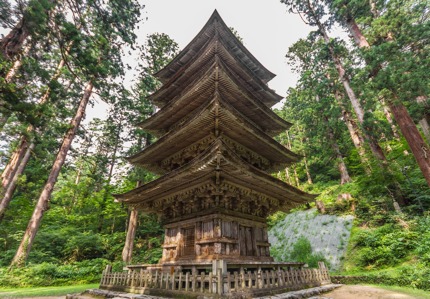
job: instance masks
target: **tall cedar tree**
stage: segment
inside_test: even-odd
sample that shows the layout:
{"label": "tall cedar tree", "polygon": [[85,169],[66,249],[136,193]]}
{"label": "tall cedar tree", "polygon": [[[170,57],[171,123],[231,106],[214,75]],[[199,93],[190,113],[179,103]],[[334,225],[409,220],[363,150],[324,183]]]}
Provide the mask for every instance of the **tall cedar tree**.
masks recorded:
{"label": "tall cedar tree", "polygon": [[[89,50],[89,56],[75,58],[79,61],[86,63],[79,65],[79,72],[86,81],[84,91],[74,116],[66,133],[46,183],[39,198],[20,245],[11,263],[11,267],[23,265],[27,258],[42,220],[43,214],[49,207],[49,201],[61,168],[64,163],[71,145],[84,114],[94,88],[103,89],[103,82],[123,74],[121,56],[122,44],[128,44],[133,46],[136,37],[133,32],[139,20],[140,10],[139,4],[133,1],[112,1],[105,2],[75,3],[87,8],[87,13],[78,17],[84,17],[87,22],[79,31],[89,33],[83,39],[87,44],[73,44],[75,48],[81,47]],[[80,14],[82,10],[75,12]]]}
{"label": "tall cedar tree", "polygon": [[[134,100],[136,105],[131,106],[136,110],[130,116],[128,123],[137,124],[136,120],[141,121],[150,116],[154,113],[155,107],[148,101],[147,97],[154,92],[160,87],[160,83],[153,75],[163,68],[176,56],[178,49],[177,43],[171,39],[168,35],[156,33],[149,36],[147,42],[141,50],[140,59],[141,63],[140,75],[137,83],[135,87],[135,96]],[[133,247],[138,218],[138,212],[133,209],[130,212],[126,239],[122,254],[123,261],[129,263],[132,258]],[[128,128],[133,132],[131,135],[134,140],[130,140],[134,143],[127,154],[132,154],[141,150],[143,144],[148,145],[151,143],[151,136],[135,128]],[[141,176],[137,175],[137,181],[136,186],[144,182]]]}
{"label": "tall cedar tree", "polygon": [[402,1],[389,1],[376,10],[384,12],[376,14],[372,20],[368,29],[368,34],[371,39],[370,43],[356,22],[356,14],[360,16],[367,8],[367,17],[371,16],[371,7],[367,1],[328,1],[333,15],[338,22],[347,27],[357,46],[362,50],[364,59],[372,71],[369,76],[372,80],[372,85],[379,89],[376,93],[380,99],[385,99],[423,174],[430,187],[430,166],[429,147],[423,139],[418,129],[404,104],[428,94],[428,82],[430,78],[429,73],[425,66],[429,60],[428,55],[428,31],[430,27],[428,20],[421,13],[429,9],[428,2],[422,1],[413,1],[409,3]]}

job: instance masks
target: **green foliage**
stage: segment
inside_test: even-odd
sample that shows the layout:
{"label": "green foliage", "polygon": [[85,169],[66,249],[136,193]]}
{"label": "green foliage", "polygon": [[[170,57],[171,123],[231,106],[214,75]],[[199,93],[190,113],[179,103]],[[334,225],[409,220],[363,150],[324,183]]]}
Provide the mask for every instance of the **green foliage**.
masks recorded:
{"label": "green foliage", "polygon": [[65,296],[69,294],[81,293],[89,289],[98,288],[99,283],[94,284],[84,284],[68,286],[61,286],[39,287],[33,287],[19,288],[15,287],[9,288],[0,287],[0,297],[11,297],[16,298],[14,297],[23,298],[35,297],[48,296]]}
{"label": "green foliage", "polygon": [[89,233],[81,233],[83,234],[74,235],[70,237],[65,246],[63,253],[68,256],[71,261],[80,261],[88,259],[92,259],[104,255],[106,248],[104,248],[100,235]]}
{"label": "green foliage", "polygon": [[357,265],[361,267],[373,266],[377,267],[386,266],[392,266],[398,264],[410,251],[414,246],[413,242],[417,240],[417,236],[415,233],[394,227],[392,224],[387,224],[375,229],[363,230],[356,234],[351,241],[355,243],[356,249],[359,249],[356,257]]}
{"label": "green foliage", "polygon": [[300,236],[295,243],[292,248],[287,254],[287,256],[285,260],[297,262],[302,262],[308,264],[309,267],[314,268],[318,268],[318,262],[323,262],[329,267],[330,267],[329,263],[322,253],[314,253],[311,244],[309,240],[303,236]]}
{"label": "green foliage", "polygon": [[15,287],[44,286],[48,286],[70,284],[77,284],[94,283],[99,281],[101,274],[100,269],[104,269],[110,262],[105,259],[93,259],[80,262],[76,262],[62,265],[44,262],[39,264],[29,265],[23,268],[15,268],[9,272],[7,268],[0,268],[0,285],[4,286]]}
{"label": "green foliage", "polygon": [[402,219],[397,215],[389,215],[385,221],[392,222],[372,228],[357,227],[353,229],[351,238],[344,266],[344,274],[350,275],[341,280],[347,283],[377,283],[390,285],[409,286],[426,290],[430,290],[430,286],[428,282],[430,279],[430,262],[428,252],[429,252],[430,236],[428,233],[429,216]]}

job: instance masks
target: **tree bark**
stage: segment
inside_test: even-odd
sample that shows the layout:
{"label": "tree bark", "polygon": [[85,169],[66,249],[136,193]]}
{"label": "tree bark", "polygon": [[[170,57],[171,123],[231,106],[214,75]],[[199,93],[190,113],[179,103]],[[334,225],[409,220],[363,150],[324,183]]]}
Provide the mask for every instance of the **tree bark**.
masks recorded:
{"label": "tree bark", "polygon": [[27,148],[23,157],[12,178],[8,184],[4,191],[3,198],[0,204],[0,223],[1,223],[5,214],[5,212],[9,205],[12,198],[14,192],[16,188],[19,177],[23,172],[27,164],[31,154],[36,144],[32,143],[27,147]]}
{"label": "tree bark", "polygon": [[135,208],[131,209],[129,218],[128,227],[125,243],[122,253],[122,257],[123,261],[127,264],[131,262],[134,244],[134,241],[137,227],[138,219],[138,212]]}
{"label": "tree bark", "polygon": [[10,83],[16,75],[16,74],[22,65],[22,58],[28,54],[31,48],[31,44],[29,42],[24,48],[22,51],[21,55],[14,62],[12,66],[9,70],[5,77],[5,81],[8,83]]}
{"label": "tree bark", "polygon": [[430,127],[428,121],[424,118],[419,121],[419,124],[424,135],[428,143],[430,143]]}
{"label": "tree bark", "polygon": [[355,21],[354,18],[350,17],[346,19],[346,25],[354,40],[357,45],[361,48],[368,48],[369,46],[369,44],[367,40],[362,33]]}
{"label": "tree bark", "polygon": [[307,180],[308,184],[313,184],[312,178],[308,168],[307,159],[305,154],[303,159],[304,163],[305,169],[307,176]]}
{"label": "tree bark", "polygon": [[369,163],[365,153],[364,142],[363,136],[361,135],[361,131],[355,120],[353,118],[350,111],[346,107],[342,99],[340,92],[336,90],[334,94],[336,100],[341,110],[342,115],[344,122],[348,129],[352,141],[354,145],[357,150],[362,162],[366,165],[370,164]]}
{"label": "tree bark", "polygon": [[380,14],[380,13],[377,8],[377,6],[374,0],[369,0],[370,8],[372,14],[374,18],[378,18]]}
{"label": "tree bark", "polygon": [[[300,182],[297,174],[296,168],[293,164],[291,167],[292,167],[294,175],[295,183],[298,188],[300,186]],[[292,146],[291,141],[289,134],[288,130],[287,132],[286,130],[287,140],[287,146],[289,150],[292,150]]]}
{"label": "tree bark", "polygon": [[291,176],[290,176],[288,167],[286,167],[285,170],[286,175],[285,180],[287,183],[291,185],[292,184],[291,180]]}
{"label": "tree bark", "polygon": [[428,145],[424,141],[415,124],[403,104],[399,103],[397,104],[390,101],[388,104],[400,129],[408,144],[420,168],[423,175],[426,180],[428,185],[430,186],[430,153]]}
{"label": "tree bark", "polygon": [[1,176],[2,180],[2,193],[7,187],[11,181],[15,174],[17,169],[21,162],[21,161],[25,154],[28,147],[27,137],[23,135],[22,135],[20,139],[20,141],[17,148],[12,155]]}
{"label": "tree bark", "polygon": [[392,118],[390,110],[387,106],[385,99],[382,97],[379,98],[379,99],[382,105],[382,106],[384,113],[385,116],[387,120],[390,125],[393,135],[396,139],[399,139],[400,137],[395,123]]}
{"label": "tree bark", "polygon": [[[309,184],[313,184],[312,178],[308,167],[307,158],[305,151],[303,151],[303,160],[307,177],[307,183]],[[303,147],[303,140],[304,139],[300,138],[300,142],[302,149]],[[302,131],[299,126],[296,126],[298,131],[301,132],[303,132]]]}
{"label": "tree bark", "polygon": [[[425,116],[419,121],[419,124],[424,135],[427,140],[427,143],[430,143],[430,126],[429,124],[430,116],[428,112],[427,112],[423,115]],[[427,102],[427,97],[425,96],[420,96],[416,98],[417,103],[423,107],[423,109],[427,109],[425,110],[428,111],[429,108]]]}
{"label": "tree bark", "polygon": [[22,266],[25,262],[28,256],[41,223],[44,212],[48,210],[49,200],[61,169],[64,163],[73,140],[83,117],[84,117],[86,108],[92,93],[93,85],[92,81],[89,81],[86,86],[85,90],[78,107],[75,115],[70,123],[70,127],[64,137],[63,141],[53,165],[46,184],[45,185],[38,200],[33,213],[18,249],[11,263],[11,268],[17,266]]}
{"label": "tree bark", "polygon": [[331,129],[328,130],[328,134],[330,141],[331,145],[336,157],[337,165],[340,175],[340,184],[342,185],[346,183],[351,182],[351,178],[350,177],[345,163],[339,147],[337,143],[336,139]]}
{"label": "tree bark", "polygon": [[13,60],[14,57],[20,53],[23,47],[23,44],[29,35],[29,30],[28,30],[26,22],[23,17],[15,26],[0,42],[0,52],[6,59]]}

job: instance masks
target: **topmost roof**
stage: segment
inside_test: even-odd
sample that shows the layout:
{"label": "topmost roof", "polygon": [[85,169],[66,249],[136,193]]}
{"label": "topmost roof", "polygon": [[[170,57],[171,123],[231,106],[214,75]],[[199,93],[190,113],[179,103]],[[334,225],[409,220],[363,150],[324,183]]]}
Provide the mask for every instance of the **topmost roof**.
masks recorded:
{"label": "topmost roof", "polygon": [[266,83],[276,76],[264,67],[245,47],[231,31],[222,19],[216,9],[207,22],[201,30],[191,42],[166,66],[154,75],[163,83],[164,83],[168,80],[186,63],[195,56],[194,55],[213,35],[218,34],[223,37],[226,42],[226,46],[231,50],[235,57],[240,60],[259,78],[265,83]]}

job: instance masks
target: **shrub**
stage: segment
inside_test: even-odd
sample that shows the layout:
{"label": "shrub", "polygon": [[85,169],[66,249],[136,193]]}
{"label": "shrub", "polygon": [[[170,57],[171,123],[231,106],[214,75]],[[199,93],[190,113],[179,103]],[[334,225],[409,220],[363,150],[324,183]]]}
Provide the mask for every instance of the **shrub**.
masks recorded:
{"label": "shrub", "polygon": [[71,237],[66,244],[63,252],[69,261],[81,261],[87,259],[92,259],[102,257],[106,251],[103,245],[103,241],[100,235],[96,234],[88,233],[81,233]]}
{"label": "shrub", "polygon": [[80,262],[76,262],[68,264],[44,263],[33,265],[29,265],[23,268],[14,268],[11,272],[7,272],[7,268],[0,268],[0,285],[4,286],[15,287],[46,286],[92,283],[98,282],[101,276],[102,271],[110,262],[105,259],[98,258],[98,259],[87,260]]}
{"label": "shrub", "polygon": [[329,265],[327,259],[320,253],[313,253],[310,241],[304,236],[300,236],[294,245],[292,250],[289,254],[289,259],[292,261],[307,263],[312,268],[318,267],[318,262],[321,261],[325,262],[328,267]]}

